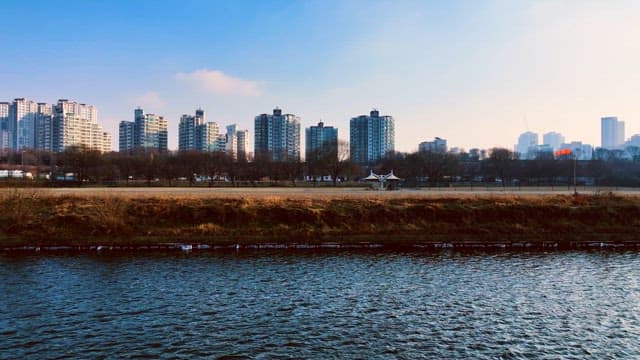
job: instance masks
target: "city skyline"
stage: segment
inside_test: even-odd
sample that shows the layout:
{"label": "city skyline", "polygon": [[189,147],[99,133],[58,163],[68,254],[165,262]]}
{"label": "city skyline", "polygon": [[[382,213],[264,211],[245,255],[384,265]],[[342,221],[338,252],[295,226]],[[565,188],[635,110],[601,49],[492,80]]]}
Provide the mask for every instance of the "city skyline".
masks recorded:
{"label": "city skyline", "polygon": [[[104,149],[101,140],[86,139],[80,142],[88,144],[94,141],[101,141],[99,147],[103,151],[128,151],[134,148],[155,148],[161,151],[189,150],[210,151],[227,151],[236,159],[239,154],[248,155],[250,134],[248,130],[238,130],[238,124],[226,125],[227,133],[222,134],[222,125],[214,121],[206,121],[205,110],[201,108],[195,110],[195,116],[183,114],[179,120],[178,149],[171,149],[167,147],[169,135],[167,129],[167,120],[161,115],[145,113],[141,107],[135,107],[134,112],[134,121],[122,120],[119,125],[118,138],[112,140],[119,145],[112,148],[110,140]],[[55,144],[54,123],[52,113],[57,107],[53,105],[24,98],[15,98],[13,102],[0,102],[0,121],[3,131],[0,137],[0,148],[30,148],[46,150],[62,151],[66,146],[76,144],[74,139],[67,145]],[[625,123],[614,116],[601,117],[600,144],[588,144],[579,139],[566,140],[564,135],[553,130],[542,134],[542,142],[537,132],[529,131],[520,134],[517,142],[512,149],[521,159],[534,159],[538,153],[570,148],[580,148],[581,153],[585,154],[585,148],[615,150],[624,150],[627,146],[640,147],[640,134],[625,135]],[[286,147],[291,146],[296,157],[309,151],[309,131],[323,127],[324,122],[304,128],[307,133],[305,148],[301,148],[300,118],[292,113],[283,116],[294,118],[297,128],[295,138],[286,137],[280,140],[287,142],[294,141]],[[97,122],[97,107],[63,99],[59,99],[57,104],[68,103],[80,106],[78,114],[85,113],[96,126],[95,130],[102,134],[102,127]],[[417,151],[429,151],[444,152],[448,151],[447,140],[436,136],[433,141],[419,142]],[[375,109],[370,112],[370,116],[361,115],[351,119],[348,144],[353,143],[354,137],[354,120],[361,118],[378,117],[379,111]],[[395,151],[395,138],[394,121],[391,116],[382,116],[391,119],[390,146],[388,150],[374,150],[380,156],[387,151]],[[19,108],[24,107],[20,122],[13,124],[10,119],[17,103]],[[468,149],[452,146],[451,151],[455,153],[490,149],[473,146]],[[37,144],[33,146],[20,145],[18,139],[32,137]],[[81,123],[69,123],[70,130],[83,132]],[[270,116],[264,113],[254,118],[254,130],[258,129],[257,122],[261,117]],[[330,126],[324,130],[331,130],[337,142],[337,128]],[[272,113],[279,116],[283,113],[277,106]],[[25,126],[31,121],[31,130],[25,132]],[[356,148],[364,145],[351,145],[351,153]],[[264,136],[272,136],[270,130]],[[103,133],[110,139],[112,134]],[[381,143],[374,139],[372,143]],[[590,156],[582,155],[588,160]]]}
{"label": "city skyline", "polygon": [[[640,36],[634,26],[640,14],[640,3],[631,1],[601,2],[570,1],[394,2],[370,1],[247,2],[235,3],[190,1],[172,2],[95,2],[70,1],[61,7],[49,2],[3,3],[6,25],[0,36],[4,55],[0,67],[0,99],[23,97],[51,102],[59,98],[71,98],[97,106],[106,131],[117,135],[119,121],[130,120],[130,109],[139,106],[168,120],[170,134],[177,134],[178,121],[185,109],[206,108],[216,123],[238,123],[240,128],[251,129],[254,115],[277,105],[300,116],[303,129],[322,121],[347,130],[349,119],[377,107],[395,118],[397,151],[416,151],[420,142],[437,137],[446,138],[451,146],[466,148],[512,147],[515,137],[528,130],[561,132],[569,139],[599,145],[599,118],[616,115],[626,123],[628,134],[640,133],[639,76],[634,68],[640,60]],[[59,18],[81,18],[89,16],[92,22],[59,22]],[[177,137],[169,136],[169,149],[178,149]],[[341,140],[347,140],[348,133],[341,132]]]}

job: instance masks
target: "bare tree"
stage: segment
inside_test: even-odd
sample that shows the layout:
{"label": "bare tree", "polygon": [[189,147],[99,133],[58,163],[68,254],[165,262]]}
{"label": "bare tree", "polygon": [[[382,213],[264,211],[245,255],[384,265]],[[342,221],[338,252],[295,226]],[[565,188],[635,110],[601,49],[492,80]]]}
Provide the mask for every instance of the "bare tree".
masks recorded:
{"label": "bare tree", "polygon": [[339,140],[336,148],[328,152],[321,157],[321,160],[328,175],[330,175],[333,182],[333,187],[337,186],[338,177],[351,175],[353,167],[349,154],[349,143],[343,140]]}
{"label": "bare tree", "polygon": [[501,179],[504,188],[509,179],[510,180],[513,168],[513,164],[516,158],[514,152],[504,148],[494,148],[490,150],[489,163],[495,173],[496,177]]}

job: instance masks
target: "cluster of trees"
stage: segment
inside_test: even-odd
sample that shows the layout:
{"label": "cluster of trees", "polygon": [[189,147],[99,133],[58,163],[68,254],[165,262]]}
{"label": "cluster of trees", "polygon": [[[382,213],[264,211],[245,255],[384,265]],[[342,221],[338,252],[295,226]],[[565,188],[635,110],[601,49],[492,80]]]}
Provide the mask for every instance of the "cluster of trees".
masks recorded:
{"label": "cluster of trees", "polygon": [[405,186],[445,186],[453,183],[473,186],[475,184],[510,186],[552,186],[577,184],[582,185],[609,186],[640,186],[640,158],[626,159],[597,159],[586,161],[577,161],[571,155],[554,158],[553,154],[543,154],[532,160],[520,160],[515,152],[502,148],[494,148],[488,151],[489,156],[485,159],[472,158],[466,153],[459,154],[426,152],[422,153],[399,153],[391,154],[376,167],[382,172],[393,169],[397,175],[405,178]]}
{"label": "cluster of trees", "polygon": [[340,155],[336,152],[322,154],[317,160],[305,163],[298,160],[282,161],[272,161],[268,154],[263,154],[249,160],[243,158],[235,160],[225,152],[205,152],[195,151],[161,152],[141,149],[126,153],[111,152],[102,154],[98,151],[79,147],[69,147],[62,153],[53,153],[27,150],[20,152],[11,152],[0,155],[0,168],[13,169],[23,169],[41,176],[47,174],[51,181],[73,180],[78,183],[121,184],[164,184],[170,186],[186,182],[193,186],[196,182],[205,183],[211,186],[222,181],[231,185],[246,184],[255,185],[259,182],[279,183],[286,182],[296,183],[313,174],[319,177],[329,175],[336,179],[352,176],[354,168],[346,157]]}
{"label": "cluster of trees", "polygon": [[235,160],[223,152],[162,152],[140,150],[129,153],[105,153],[72,146],[61,153],[50,153],[39,151],[26,151],[0,154],[0,169],[22,169],[37,174],[50,174],[50,180],[65,178],[65,174],[73,174],[72,178],[79,183],[122,184],[140,183],[174,185],[187,182],[192,185],[198,182],[205,183],[211,186],[221,181],[234,185],[255,185],[261,182],[295,184],[304,180],[315,183],[323,177],[329,177],[335,186],[338,179],[355,181],[368,175],[370,170],[383,175],[391,171],[401,178],[405,187],[423,186],[478,185],[527,186],[555,186],[573,184],[574,180],[579,184],[603,186],[640,186],[640,158],[628,160],[619,159],[582,161],[575,161],[569,157],[555,159],[551,156],[542,156],[534,160],[519,160],[514,152],[500,148],[491,149],[487,159],[472,158],[468,153],[455,154],[431,152],[391,153],[379,162],[365,166],[353,164],[348,158],[348,144],[342,142],[336,150],[314,154],[305,163],[297,160],[273,162],[269,156],[257,156],[249,161],[245,159]]}

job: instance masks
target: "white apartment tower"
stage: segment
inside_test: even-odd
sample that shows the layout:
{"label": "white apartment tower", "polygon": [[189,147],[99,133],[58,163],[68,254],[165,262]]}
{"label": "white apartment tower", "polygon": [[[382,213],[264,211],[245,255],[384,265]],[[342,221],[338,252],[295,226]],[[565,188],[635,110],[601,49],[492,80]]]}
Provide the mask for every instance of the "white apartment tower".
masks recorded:
{"label": "white apartment tower", "polygon": [[59,100],[57,104],[39,103],[21,98],[16,98],[12,103],[0,102],[0,150],[8,150],[19,151],[25,149],[38,149],[53,152],[62,152],[67,146],[77,145],[101,151],[111,151],[111,138],[109,134],[105,133],[97,121],[97,109],[91,105],[81,104],[63,99]]}
{"label": "white apartment tower", "polygon": [[249,134],[248,130],[238,130],[237,124],[233,124],[226,127],[227,131],[226,136],[226,150],[229,155],[235,160],[240,160],[238,159],[246,160],[248,155],[249,143]]}
{"label": "white apartment tower", "polygon": [[533,132],[526,132],[519,135],[518,142],[515,147],[515,151],[519,154],[519,159],[534,159],[538,144],[538,134]]}
{"label": "white apartment tower", "polygon": [[92,105],[82,104],[64,99],[60,99],[57,104],[53,107],[53,127],[52,150],[55,152],[62,152],[66,148],[72,146],[84,146],[88,148],[105,152],[111,151],[111,142],[110,135],[105,133],[102,128],[97,122],[97,109]]}
{"label": "white apartment tower", "polygon": [[624,140],[625,126],[623,121],[618,121],[618,117],[601,117],[601,147],[605,149],[618,149],[624,145]]}
{"label": "white apartment tower", "polygon": [[427,141],[419,143],[419,152],[427,152],[440,153],[442,154],[447,152],[447,143],[446,139],[443,139],[439,137],[435,137],[433,141]]}
{"label": "white apartment tower", "polygon": [[560,133],[554,132],[550,132],[543,134],[543,145],[547,145],[553,149],[553,151],[556,151],[561,148],[559,147],[565,142],[565,138]]}

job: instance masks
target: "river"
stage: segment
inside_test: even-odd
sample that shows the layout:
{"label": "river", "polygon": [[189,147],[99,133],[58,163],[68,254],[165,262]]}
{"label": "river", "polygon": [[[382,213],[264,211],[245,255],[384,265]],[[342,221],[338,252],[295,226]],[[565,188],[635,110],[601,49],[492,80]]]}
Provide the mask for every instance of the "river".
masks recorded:
{"label": "river", "polygon": [[637,252],[595,252],[503,253],[328,251],[152,252],[119,252],[56,254],[0,254],[0,359],[85,358],[259,358],[451,358],[640,358],[640,258]]}

